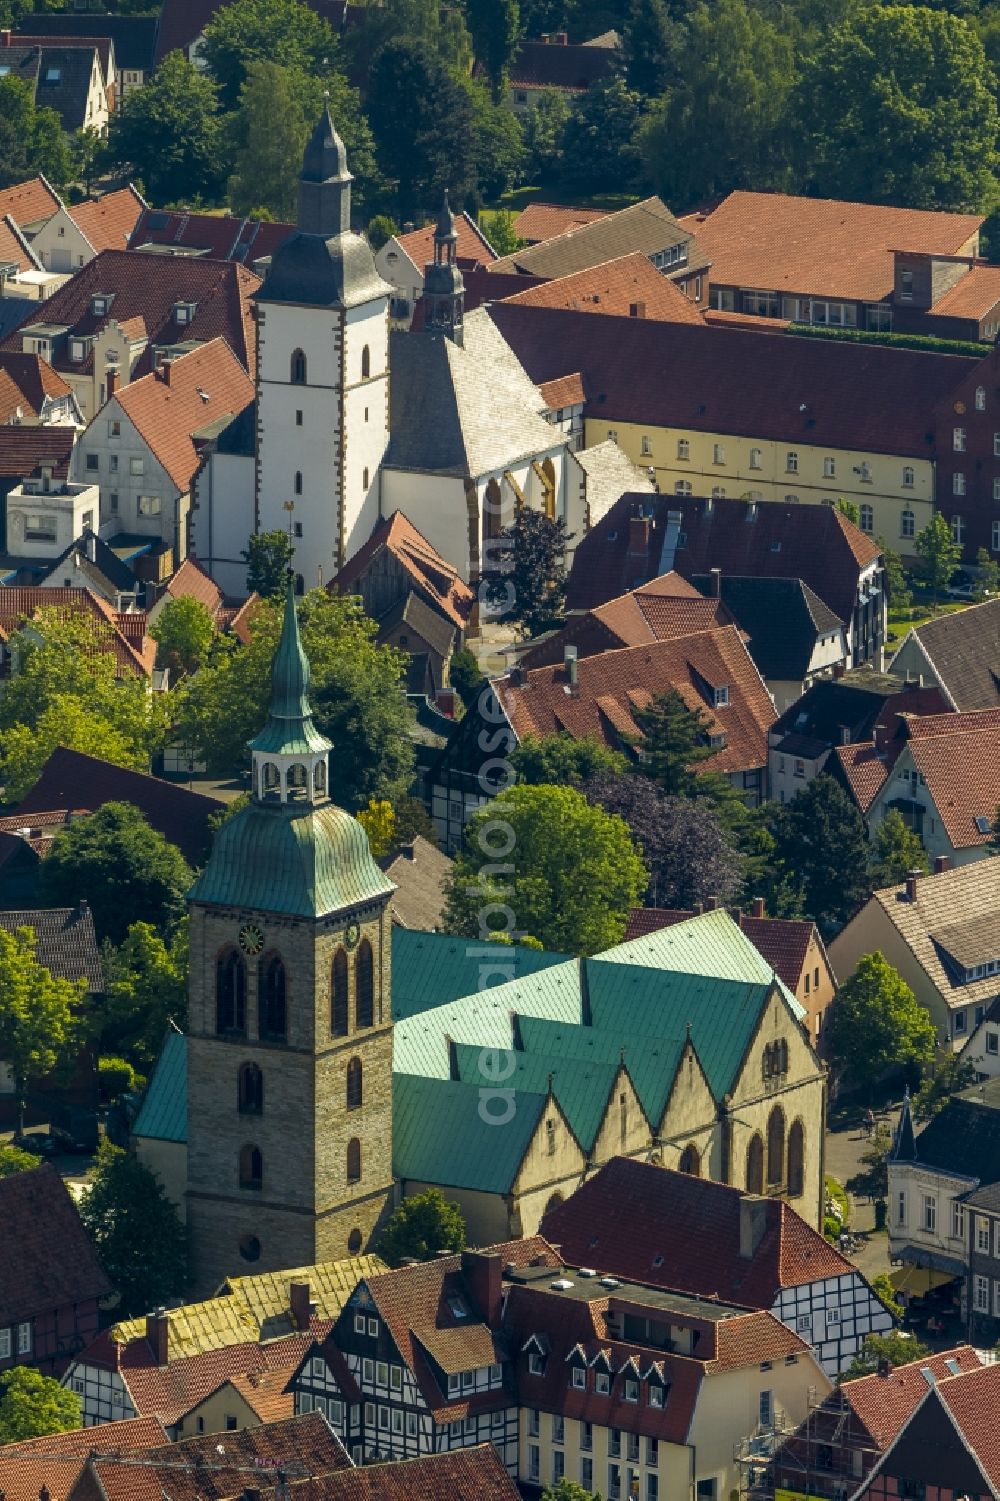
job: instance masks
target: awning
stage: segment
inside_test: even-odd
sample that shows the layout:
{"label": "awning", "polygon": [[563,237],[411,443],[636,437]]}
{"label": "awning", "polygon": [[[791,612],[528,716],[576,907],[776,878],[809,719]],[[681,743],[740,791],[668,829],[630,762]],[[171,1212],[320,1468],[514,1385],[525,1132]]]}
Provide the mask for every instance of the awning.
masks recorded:
{"label": "awning", "polygon": [[890,1280],[895,1291],[905,1293],[913,1297],[922,1297],[940,1287],[953,1281],[957,1274],[946,1272],[930,1267],[919,1267],[912,1265],[906,1265],[890,1272]]}

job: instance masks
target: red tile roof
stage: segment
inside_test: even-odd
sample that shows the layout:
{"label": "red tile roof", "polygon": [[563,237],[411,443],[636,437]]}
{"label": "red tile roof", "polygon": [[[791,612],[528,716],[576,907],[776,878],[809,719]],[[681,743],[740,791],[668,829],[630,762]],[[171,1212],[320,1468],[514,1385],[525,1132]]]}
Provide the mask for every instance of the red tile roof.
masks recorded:
{"label": "red tile roof", "polygon": [[514,222],[514,233],[520,239],[529,243],[538,243],[595,220],[606,216],[608,211],[589,208],[580,208],[536,202],[532,202],[524,208]]}
{"label": "red tile roof", "polygon": [[[703,326],[703,317],[697,306],[641,253],[635,252],[584,270],[550,280],[506,298],[506,302],[524,306],[571,309],[576,311],[618,316],[640,316],[646,319]],[[642,307],[642,313],[631,314],[632,307]]]}
{"label": "red tile roof", "polygon": [[547,44],[538,40],[528,40],[521,43],[510,65],[510,88],[552,88],[571,93],[581,93],[613,74],[619,55],[617,49],[584,45]]}
{"label": "red tile roof", "polygon": [[[623,495],[577,545],[569,581],[568,606],[571,610],[592,608],[634,586],[637,579],[659,575],[668,513],[679,512],[685,540],[673,556],[673,567],[687,578],[707,575],[712,567],[719,567],[726,576],[801,578],[841,620],[850,620],[854,613],[860,572],[881,557],[878,545],[850,522],[836,507],[791,505],[775,502],[752,503],[736,499],[708,500],[687,496]],[[649,517],[648,542],[643,554],[634,552],[630,520],[640,510]]]}
{"label": "red tile roof", "polygon": [[[816,926],[809,920],[754,917],[741,912],[735,915],[742,930],[772,969],[793,993],[798,989],[810,942]],[[697,914],[692,911],[672,909],[638,908],[630,913],[624,941],[648,934],[690,919]]]}
{"label": "red tile roof", "polygon": [[[723,733],[726,743],[702,765],[711,770],[730,772],[759,768],[767,762],[767,731],[776,718],[774,706],[737,628],[731,625],[637,647],[606,651],[578,662],[576,694],[569,694],[564,664],[534,668],[524,673],[519,684],[508,675],[496,680],[493,686],[519,740],[564,731],[578,739],[591,734],[606,744],[618,747],[625,736],[640,733],[633,711],[646,707],[654,696],[675,687],[689,708],[702,710],[714,734]],[[728,707],[710,708],[703,687],[728,688]]]}
{"label": "red tile roof", "polygon": [[126,248],[131,234],[145,207],[144,201],[131,184],[124,188],[107,193],[97,200],[86,200],[72,206],[68,211],[95,251]]}
{"label": "red tile roof", "polygon": [[766,1360],[776,1360],[809,1351],[810,1345],[769,1311],[759,1310],[731,1319],[720,1321],[716,1326],[716,1356],[707,1365],[708,1371],[712,1373],[755,1366]]}
{"label": "red tile roof", "polygon": [[894,282],[893,250],[951,255],[965,252],[983,224],[982,216],[799,197],[775,193],[734,191],[709,214],[691,226],[712,264],[710,275],[712,285],[731,285],[877,302],[891,296]]}
{"label": "red tile roof", "polygon": [[120,618],[107,601],[87,588],[34,586],[0,586],[0,639],[6,640],[27,621],[35,618],[40,610],[50,609],[73,614],[89,615],[94,623],[93,652],[109,651],[116,659],[120,676],[148,676],[151,671],[155,654],[146,640],[135,641],[120,627]]}
{"label": "red tile roof", "polygon": [[[402,1461],[360,1466],[322,1479],[301,1483],[301,1501],[519,1501],[519,1490],[506,1471],[493,1444],[482,1445]],[[293,1481],[289,1501],[296,1501],[299,1493]]]}
{"label": "red tile roof", "polygon": [[253,1413],[264,1423],[276,1422],[294,1416],[294,1394],[285,1389],[298,1367],[296,1363],[262,1371],[256,1370],[229,1376],[216,1389],[217,1393],[228,1387],[242,1398]]}
{"label": "red tile roof", "polygon": [[[189,340],[205,342],[222,336],[245,368],[254,374],[255,344],[250,298],[260,285],[260,278],[243,267],[228,262],[183,256],[151,256],[130,250],[104,250],[44,302],[33,305],[34,321],[70,326],[77,334],[93,334],[112,320],[121,325],[137,318],[136,333],[149,338],[150,344],[174,344]],[[113,300],[108,313],[95,315],[90,308],[93,296],[113,293]],[[174,313],[177,303],[195,303],[196,311],[189,324],[178,324]],[[3,350],[21,350],[23,331],[18,329],[2,345]],[[153,369],[151,348],[138,360],[137,377]],[[85,369],[86,365],[73,364],[73,370]]]}
{"label": "red tile roof", "polygon": [[0,376],[3,380],[2,390],[5,394],[0,400],[0,423],[9,424],[15,419],[17,406],[21,406],[24,418],[28,421],[40,419],[46,398],[59,399],[71,394],[72,388],[53,368],[49,363],[36,354],[22,352],[19,348],[0,350]]}
{"label": "red tile roof", "polygon": [[[199,1354],[173,1360],[166,1367],[159,1367],[145,1337],[119,1347],[118,1367],[137,1411],[141,1416],[154,1415],[168,1427],[231,1377],[256,1373],[285,1371],[297,1365],[316,1339],[325,1337],[332,1321],[314,1321],[310,1330],[262,1343],[256,1340],[207,1350]],[[90,1363],[88,1355],[100,1355],[103,1346],[97,1341],[79,1357],[81,1363]],[[110,1338],[102,1335],[99,1339],[110,1346]]]}
{"label": "red tile roof", "polygon": [[253,616],[261,602],[259,594],[254,593],[238,608],[231,610],[227,607],[220,612],[219,620],[221,628],[230,632],[245,645],[251,638],[251,628]]}
{"label": "red tile roof", "polygon": [[0,262],[16,264],[20,272],[40,269],[40,263],[24,237],[20,232],[12,216],[8,214],[0,218]]}
{"label": "red tile roof", "polygon": [[946,1381],[954,1375],[945,1362],[954,1361],[963,1372],[981,1370],[981,1362],[970,1345],[962,1345],[892,1369],[887,1377],[874,1374],[841,1383],[838,1394],[848,1402],[863,1424],[879,1449],[885,1449],[897,1435],[928,1391],[928,1384],[921,1373],[928,1368],[938,1382]]}
{"label": "red tile roof", "polygon": [[166,1437],[163,1427],[155,1418],[146,1418],[121,1420],[63,1432],[0,1447],[0,1488],[6,1501],[37,1501],[44,1486],[52,1501],[65,1501],[85,1467],[88,1455],[95,1450],[107,1453],[137,1454],[163,1444]]}
{"label": "red tile roof", "polygon": [[925,316],[982,319],[1000,303],[1000,266],[978,262],[926,312]]}
{"label": "red tile roof", "polygon": [[42,221],[52,216],[62,205],[61,199],[43,176],[38,176],[0,191],[0,217],[10,215],[20,228]]}
{"label": "red tile roof", "polygon": [[874,741],[833,747],[833,754],[861,812],[867,813],[890,771],[890,765],[883,756],[876,752]]}
{"label": "red tile roof", "polygon": [[466,627],[475,599],[475,593],[461,578],[456,568],[441,556],[401,511],[396,511],[378,526],[369,539],[345,564],[329,585],[330,591],[349,592],[378,553],[385,549],[391,553],[411,577],[418,589],[460,629]]}
{"label": "red tile roof", "polygon": [[779,1290],[851,1272],[855,1269],[783,1200],[766,1200],[764,1234],[753,1257],[744,1259],[739,1252],[740,1201],[746,1196],[739,1189],[620,1156],[605,1164],[564,1203],[544,1215],[541,1230],[572,1266],[586,1266],[648,1284],[760,1309],[771,1309]]}
{"label": "red tile roof", "polygon": [[147,207],[133,227],[129,241],[130,250],[151,245],[168,246],[175,255],[187,251],[197,251],[209,258],[237,261],[250,266],[257,260],[273,254],[295,230],[295,225],[276,221],[270,222],[232,216],[162,210]]}
{"label": "red tile roof", "polygon": [[254,384],[223,338],[217,338],[122,388],[114,397],[181,494],[188,492],[201,457],[193,435],[224,416],[236,415],[254,399]]}
{"label": "red tile roof", "polygon": [[[459,259],[481,264],[485,264],[496,260],[496,253],[474,219],[466,211],[455,215],[455,227],[457,235],[457,255]],[[420,271],[434,258],[434,243],[435,223],[431,222],[422,227],[397,236],[397,243]]]}
{"label": "red tile roof", "polygon": [[760,316],[739,312],[706,307],[701,311],[705,322],[708,326],[728,327],[741,327],[756,331],[777,334],[785,332],[789,326],[790,320]]}
{"label": "red tile roof", "polygon": [[578,372],[573,374],[540,384],[538,388],[548,408],[556,411],[575,405],[582,405],[585,400],[585,395],[582,375]]}
{"label": "red tile roof", "polygon": [[963,849],[987,845],[992,837],[991,832],[980,833],[976,826],[977,816],[993,821],[1000,799],[1000,708],[968,712],[907,717],[908,740],[906,746],[917,770],[926,781],[927,790],[936,807],[943,827],[953,847]]}
{"label": "red tile roof", "polygon": [[688,636],[704,631],[735,624],[734,617],[721,599],[705,596],[678,574],[672,572],[588,612],[570,617],[565,626],[519,656],[519,665],[523,668],[562,663],[566,645],[576,645],[580,660],[605,650],[637,646]]}
{"label": "red tile roof", "polygon": [[5,1229],[0,1241],[0,1325],[10,1325],[109,1295],[113,1290],[81,1221],[74,1202],[54,1165],[47,1164],[0,1180],[0,1221]]}
{"label": "red tile roof", "polygon": [[224,597],[220,588],[193,556],[189,556],[167,581],[162,593],[173,599],[188,597],[195,599],[206,607],[214,618],[218,617],[224,602]]}
{"label": "red tile roof", "polygon": [[489,313],[535,385],[575,371],[583,372],[589,414],[611,425],[616,419],[638,425],[701,430],[736,436],[930,458],[933,454],[928,435],[930,413],[980,362],[974,357],[765,333],[740,327],[698,327],[649,319],[595,318],[567,309],[529,307],[507,300],[492,305]]}
{"label": "red tile roof", "polygon": [[936,1386],[935,1391],[950,1413],[967,1446],[972,1452],[996,1493],[1000,1488],[1000,1426],[996,1420],[1000,1408],[1000,1364],[991,1364],[941,1382]]}

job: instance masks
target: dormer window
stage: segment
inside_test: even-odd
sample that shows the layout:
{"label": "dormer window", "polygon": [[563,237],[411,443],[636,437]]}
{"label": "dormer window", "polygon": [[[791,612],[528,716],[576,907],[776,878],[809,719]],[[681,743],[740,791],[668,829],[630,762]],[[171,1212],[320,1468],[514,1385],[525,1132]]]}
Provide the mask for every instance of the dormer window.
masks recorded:
{"label": "dormer window", "polygon": [[599,1394],[607,1395],[610,1391],[610,1375],[606,1372],[599,1371],[595,1373],[595,1391]]}
{"label": "dormer window", "polygon": [[582,1390],[586,1390],[586,1369],[580,1366],[574,1366],[571,1371],[571,1383],[572,1387]]}
{"label": "dormer window", "polygon": [[729,706],[729,685],[721,685],[714,688],[713,697],[713,705],[717,708]]}
{"label": "dormer window", "polygon": [[108,295],[94,295],[91,300],[91,311],[94,316],[103,316],[108,312],[112,298]]}
{"label": "dormer window", "polygon": [[546,1357],[536,1351],[531,1351],[528,1356],[528,1370],[530,1375],[539,1377],[544,1375],[546,1366]]}
{"label": "dormer window", "polygon": [[185,325],[189,324],[193,320],[196,310],[196,304],[187,302],[177,302],[174,307],[174,314],[175,320],[178,324]]}

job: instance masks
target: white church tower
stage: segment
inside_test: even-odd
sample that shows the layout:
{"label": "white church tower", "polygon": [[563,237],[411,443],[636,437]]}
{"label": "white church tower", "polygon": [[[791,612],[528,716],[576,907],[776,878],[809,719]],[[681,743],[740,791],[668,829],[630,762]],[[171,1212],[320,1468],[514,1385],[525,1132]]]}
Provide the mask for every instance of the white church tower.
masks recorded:
{"label": "white church tower", "polygon": [[392,289],[379,277],[368,242],[350,230],[350,177],[344,148],[326,106],[306,149],[299,181],[297,231],[275,252],[257,296],[258,389],[255,512],[258,531],[288,529],[290,510],[296,557],[305,588],[327,583],[343,562],[367,539],[378,520],[378,475],[389,437],[388,302]]}

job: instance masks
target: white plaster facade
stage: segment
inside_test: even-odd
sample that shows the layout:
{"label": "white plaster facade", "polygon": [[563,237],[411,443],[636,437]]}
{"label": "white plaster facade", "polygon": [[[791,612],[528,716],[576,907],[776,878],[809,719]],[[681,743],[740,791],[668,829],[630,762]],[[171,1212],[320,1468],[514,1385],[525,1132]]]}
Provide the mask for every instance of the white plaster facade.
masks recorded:
{"label": "white plaster facade", "polygon": [[32,248],[46,270],[58,273],[71,273],[89,263],[97,253],[64,205],[53,214],[33,237]]}
{"label": "white plaster facade", "polygon": [[246,573],[247,565],[242,553],[255,529],[255,465],[253,453],[209,452],[192,483],[189,534],[191,552],[229,598],[241,598],[247,595]]}
{"label": "white plaster facade", "polygon": [[186,522],[190,496],[182,494],[115,397],[111,398],[89,424],[74,450],[72,472],[74,480],[100,487],[100,535],[105,539],[118,533],[149,537],[151,542],[164,542],[174,547],[178,562],[185,556]]}
{"label": "white plaster facade", "polygon": [[968,1239],[966,1231],[966,1209],[959,1199],[977,1186],[980,1180],[909,1160],[890,1160],[888,1164],[889,1198],[889,1248],[891,1258],[959,1274],[968,1267]]}
{"label": "white plaster facade", "polygon": [[61,556],[85,530],[97,531],[101,496],[97,485],[53,482],[44,478],[27,480],[8,492],[6,503],[6,525],[7,551],[11,556],[55,559]]}

